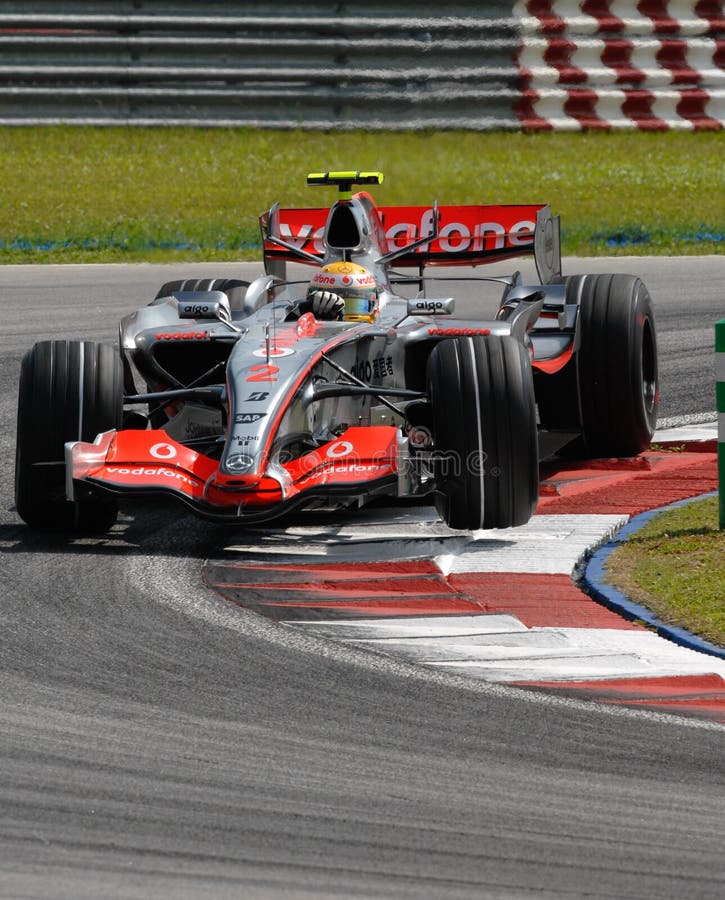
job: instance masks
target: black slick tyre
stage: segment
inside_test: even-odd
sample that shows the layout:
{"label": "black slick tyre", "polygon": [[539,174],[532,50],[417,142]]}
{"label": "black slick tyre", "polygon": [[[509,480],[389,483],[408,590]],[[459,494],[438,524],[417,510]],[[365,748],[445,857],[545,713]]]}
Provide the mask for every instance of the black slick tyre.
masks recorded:
{"label": "black slick tyre", "polygon": [[436,459],[436,508],[448,526],[458,529],[502,528],[526,524],[534,511],[538,498],[538,440],[531,368],[526,349],[511,336],[490,335],[454,338],[440,342],[430,354],[427,371]]}
{"label": "black slick tyre", "polygon": [[[657,339],[650,295],[642,281],[634,275],[577,275],[567,279],[567,299],[579,301],[579,346],[574,357],[561,374],[562,383],[557,385],[558,398],[571,422],[580,422],[581,438],[568,448],[568,454],[595,457],[634,456],[648,447],[656,426],[659,395],[657,364]],[[545,419],[546,413],[540,404],[539,414]],[[550,407],[555,398],[550,396]]]}
{"label": "black slick tyre", "polygon": [[641,280],[631,275],[601,275],[586,280],[582,292],[581,344],[577,357],[578,381],[582,415],[583,442],[586,452],[593,456],[628,456],[637,454],[648,447],[656,426],[658,395],[658,375],[655,325],[650,295]]}
{"label": "black slick tyre", "polygon": [[65,442],[81,440],[91,443],[99,433],[121,427],[123,392],[122,368],[117,352],[111,346],[79,341],[45,341],[35,345],[24,357],[21,366],[18,405],[15,480],[15,500],[18,514],[32,528],[44,531],[96,533],[107,531],[115,521],[118,509],[115,499],[105,494],[86,491],[74,502],[66,499],[64,449]]}

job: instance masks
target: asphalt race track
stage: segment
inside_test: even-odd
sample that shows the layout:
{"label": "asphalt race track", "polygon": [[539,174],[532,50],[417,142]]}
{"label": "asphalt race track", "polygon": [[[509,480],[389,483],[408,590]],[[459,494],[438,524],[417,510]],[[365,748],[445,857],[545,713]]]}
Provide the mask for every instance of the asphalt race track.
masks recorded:
{"label": "asphalt race track", "polygon": [[[438,674],[361,650],[350,650],[294,633],[219,599],[202,586],[199,566],[216,544],[244,535],[195,520],[174,506],[136,506],[105,539],[68,540],[31,533],[14,514],[12,488],[17,377],[21,355],[34,341],[58,336],[114,341],[118,318],[150,299],[162,281],[191,274],[249,275],[249,265],[208,266],[6,267],[0,270],[0,415],[2,420],[0,654],[0,898],[484,898],[718,898],[725,895],[725,728],[702,722],[577,703]],[[656,302],[662,375],[662,415],[671,423],[714,419],[714,322],[725,315],[725,257],[664,260],[631,259],[567,261],[567,273],[614,270],[641,273]]]}

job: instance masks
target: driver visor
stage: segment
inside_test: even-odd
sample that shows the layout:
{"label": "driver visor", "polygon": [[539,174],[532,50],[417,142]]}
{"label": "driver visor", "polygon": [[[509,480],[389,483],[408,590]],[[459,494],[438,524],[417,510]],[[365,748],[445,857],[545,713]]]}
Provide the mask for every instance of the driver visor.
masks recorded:
{"label": "driver visor", "polygon": [[356,292],[346,292],[345,301],[345,313],[348,315],[368,315],[373,311],[376,300],[376,295],[371,291],[364,291]]}

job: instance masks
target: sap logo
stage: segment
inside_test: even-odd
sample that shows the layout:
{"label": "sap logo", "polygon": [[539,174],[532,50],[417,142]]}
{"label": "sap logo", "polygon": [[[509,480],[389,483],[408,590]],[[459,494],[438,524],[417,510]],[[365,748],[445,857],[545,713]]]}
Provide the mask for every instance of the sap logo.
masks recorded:
{"label": "sap logo", "polygon": [[239,413],[235,415],[235,424],[251,424],[256,422],[268,414],[265,413]]}

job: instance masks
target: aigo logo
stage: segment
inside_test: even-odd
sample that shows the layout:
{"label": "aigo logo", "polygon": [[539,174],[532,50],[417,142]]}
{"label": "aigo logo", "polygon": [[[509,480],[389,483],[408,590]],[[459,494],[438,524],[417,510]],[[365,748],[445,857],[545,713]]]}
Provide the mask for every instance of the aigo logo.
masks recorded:
{"label": "aigo logo", "polygon": [[454,311],[454,302],[453,298],[437,299],[419,298],[421,299],[412,299],[408,301],[408,311],[415,313],[425,313],[449,315]]}
{"label": "aigo logo", "polygon": [[181,316],[190,317],[188,316],[199,317],[207,316],[215,308],[219,305],[216,303],[214,308],[208,304],[203,304],[191,302],[180,302],[178,305],[179,312]]}

